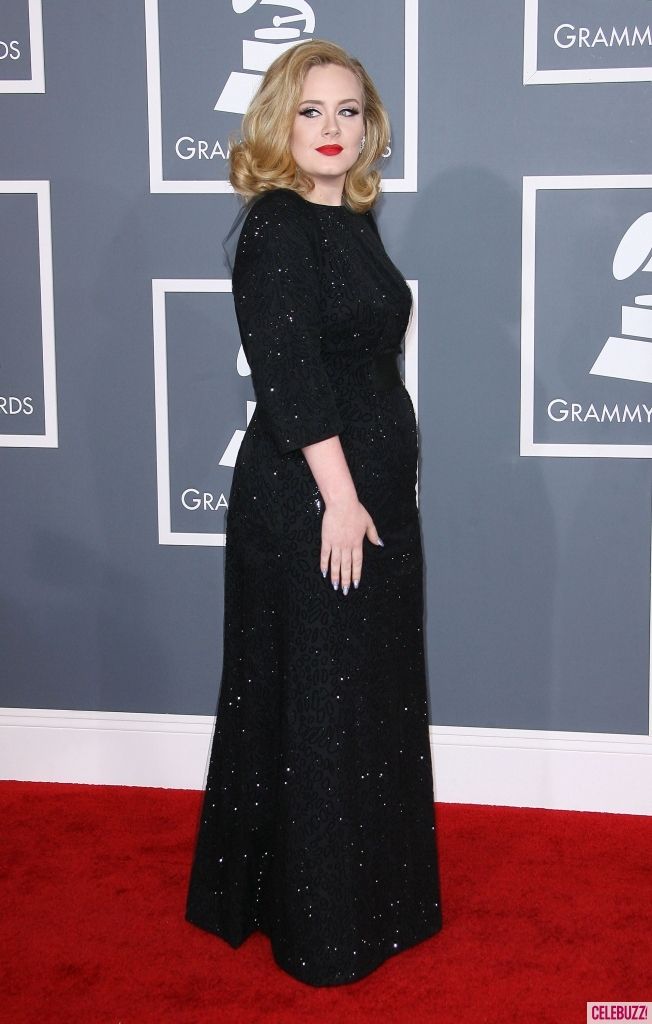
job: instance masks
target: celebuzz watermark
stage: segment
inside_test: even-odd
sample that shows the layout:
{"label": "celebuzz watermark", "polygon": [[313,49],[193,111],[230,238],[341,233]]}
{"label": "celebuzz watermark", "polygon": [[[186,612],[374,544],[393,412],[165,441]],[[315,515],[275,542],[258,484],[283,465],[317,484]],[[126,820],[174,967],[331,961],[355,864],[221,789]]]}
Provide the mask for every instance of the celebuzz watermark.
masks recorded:
{"label": "celebuzz watermark", "polygon": [[618,1001],[620,1002],[587,1002],[587,1024],[597,1021],[652,1021],[652,1002]]}

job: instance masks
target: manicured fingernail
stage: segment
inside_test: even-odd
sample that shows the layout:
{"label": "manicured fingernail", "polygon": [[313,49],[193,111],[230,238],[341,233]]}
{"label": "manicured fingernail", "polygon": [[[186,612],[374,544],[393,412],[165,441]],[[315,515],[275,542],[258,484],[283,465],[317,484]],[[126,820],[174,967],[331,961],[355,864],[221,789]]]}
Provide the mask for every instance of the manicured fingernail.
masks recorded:
{"label": "manicured fingernail", "polygon": [[325,578],[327,574],[327,569],[323,570],[322,569],[322,574],[323,578]]}
{"label": "manicured fingernail", "polygon": [[380,546],[384,546],[384,542],[379,537],[378,542],[378,543]]}
{"label": "manicured fingernail", "polygon": [[353,580],[353,584],[355,589],[358,589],[359,583],[361,581],[357,580]]}
{"label": "manicured fingernail", "polygon": [[339,581],[335,581],[337,582],[333,582],[333,587],[337,592],[339,585]]}

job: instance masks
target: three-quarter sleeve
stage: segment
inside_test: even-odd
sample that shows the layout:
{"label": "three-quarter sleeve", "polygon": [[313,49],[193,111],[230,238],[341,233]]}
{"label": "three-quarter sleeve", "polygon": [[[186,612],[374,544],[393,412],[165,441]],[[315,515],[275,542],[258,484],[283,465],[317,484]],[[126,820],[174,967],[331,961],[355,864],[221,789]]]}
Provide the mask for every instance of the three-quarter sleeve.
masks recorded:
{"label": "three-quarter sleeve", "polygon": [[321,356],[321,324],[319,294],[319,270],[315,239],[308,219],[310,213],[297,208],[296,204],[305,202],[299,197],[276,196],[270,192],[251,207],[240,234],[233,271],[233,295],[243,348],[251,371],[258,412],[282,454],[341,433],[344,426]]}

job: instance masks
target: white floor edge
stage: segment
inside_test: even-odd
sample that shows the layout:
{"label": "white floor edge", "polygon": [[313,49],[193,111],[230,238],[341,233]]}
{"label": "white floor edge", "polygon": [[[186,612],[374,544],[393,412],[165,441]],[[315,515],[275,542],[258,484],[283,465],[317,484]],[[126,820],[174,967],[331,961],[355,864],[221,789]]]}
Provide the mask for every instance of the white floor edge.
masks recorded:
{"label": "white floor edge", "polygon": [[[652,815],[652,737],[644,735],[601,734],[445,726],[430,726],[436,801]],[[0,779],[11,780],[123,785],[197,790],[203,788],[215,718],[208,716],[8,708],[0,709]]]}

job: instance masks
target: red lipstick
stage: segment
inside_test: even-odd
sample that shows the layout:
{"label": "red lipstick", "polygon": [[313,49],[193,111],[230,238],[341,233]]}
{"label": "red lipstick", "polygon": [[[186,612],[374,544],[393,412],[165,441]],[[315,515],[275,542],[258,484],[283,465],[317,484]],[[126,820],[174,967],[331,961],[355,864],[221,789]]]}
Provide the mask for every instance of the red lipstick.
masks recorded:
{"label": "red lipstick", "polygon": [[319,147],[317,151],[323,154],[328,156],[332,156],[337,155],[342,152],[343,148],[342,146],[335,144],[331,145],[327,145]]}

